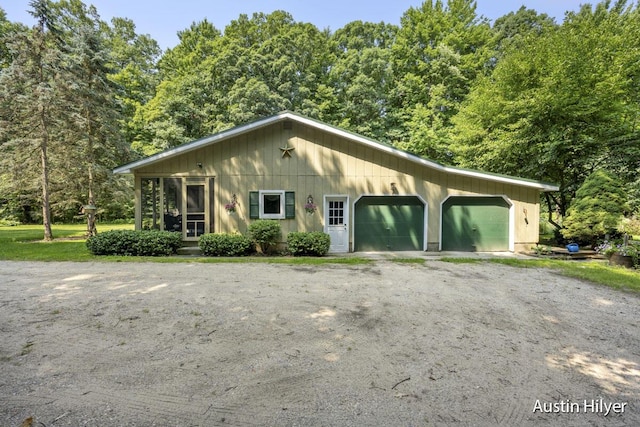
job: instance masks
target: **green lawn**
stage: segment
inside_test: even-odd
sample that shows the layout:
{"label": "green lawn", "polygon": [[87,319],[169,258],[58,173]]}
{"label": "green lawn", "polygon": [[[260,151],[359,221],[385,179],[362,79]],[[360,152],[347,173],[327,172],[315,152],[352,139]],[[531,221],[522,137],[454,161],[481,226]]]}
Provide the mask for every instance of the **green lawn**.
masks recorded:
{"label": "green lawn", "polygon": [[[337,264],[358,265],[372,263],[372,260],[358,257],[261,257],[257,256],[230,258],[200,257],[135,257],[113,256],[94,256],[86,249],[84,235],[86,224],[62,224],[53,226],[54,242],[43,242],[43,226],[31,225],[9,226],[0,226],[0,260],[48,261],[57,261],[162,262],[166,263],[185,262],[200,262],[209,263],[232,262],[236,263],[255,262],[312,265]],[[568,261],[548,259],[534,259],[530,260],[497,258],[491,259],[465,258],[442,258],[443,261],[459,263],[493,262],[523,268],[546,268],[555,270],[564,275],[585,280],[615,288],[636,292],[640,292],[640,271],[610,266],[604,261]],[[133,224],[98,224],[98,232],[114,229],[133,229]],[[390,260],[404,264],[422,264],[426,260],[422,258],[390,258]]]}
{"label": "green lawn", "polygon": [[[55,241],[49,242],[43,241],[43,226],[36,225],[0,226],[0,259],[9,260],[54,261],[85,261],[99,258],[92,255],[85,246],[85,237],[86,224],[62,224],[51,226]],[[98,232],[114,229],[133,229],[133,225],[127,224],[98,224]]]}
{"label": "green lawn", "polygon": [[529,260],[506,258],[483,259],[473,258],[443,258],[444,261],[455,263],[467,263],[490,262],[522,268],[546,268],[555,270],[563,275],[584,280],[618,289],[634,292],[640,292],[640,270],[608,265],[607,261],[603,260],[597,261],[570,261],[551,259],[533,259]]}

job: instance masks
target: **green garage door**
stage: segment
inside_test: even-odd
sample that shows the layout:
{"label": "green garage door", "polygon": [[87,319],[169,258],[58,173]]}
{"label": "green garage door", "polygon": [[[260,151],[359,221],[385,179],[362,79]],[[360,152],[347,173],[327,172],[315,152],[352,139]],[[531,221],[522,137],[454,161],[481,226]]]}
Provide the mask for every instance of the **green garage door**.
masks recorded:
{"label": "green garage door", "polygon": [[423,250],[424,236],[424,203],[414,196],[364,196],[355,203],[354,224],[354,251],[398,251]]}
{"label": "green garage door", "polygon": [[451,197],[443,204],[442,213],[442,251],[509,251],[509,204],[501,197]]}

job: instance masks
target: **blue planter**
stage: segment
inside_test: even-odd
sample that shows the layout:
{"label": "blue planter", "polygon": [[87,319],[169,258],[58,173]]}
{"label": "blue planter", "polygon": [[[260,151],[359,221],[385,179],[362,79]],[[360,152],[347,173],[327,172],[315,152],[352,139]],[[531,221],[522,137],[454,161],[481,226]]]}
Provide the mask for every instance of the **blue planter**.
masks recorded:
{"label": "blue planter", "polygon": [[575,243],[571,243],[571,244],[566,245],[567,250],[571,253],[575,253],[579,252],[579,245]]}

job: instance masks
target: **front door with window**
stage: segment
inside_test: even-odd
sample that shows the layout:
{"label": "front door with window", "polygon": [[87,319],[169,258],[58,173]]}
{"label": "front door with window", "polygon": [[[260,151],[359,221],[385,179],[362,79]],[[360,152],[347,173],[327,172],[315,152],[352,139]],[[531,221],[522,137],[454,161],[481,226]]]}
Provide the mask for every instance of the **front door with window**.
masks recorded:
{"label": "front door with window", "polygon": [[324,204],[325,220],[325,231],[330,237],[330,252],[348,252],[349,248],[348,211],[348,196],[326,196]]}

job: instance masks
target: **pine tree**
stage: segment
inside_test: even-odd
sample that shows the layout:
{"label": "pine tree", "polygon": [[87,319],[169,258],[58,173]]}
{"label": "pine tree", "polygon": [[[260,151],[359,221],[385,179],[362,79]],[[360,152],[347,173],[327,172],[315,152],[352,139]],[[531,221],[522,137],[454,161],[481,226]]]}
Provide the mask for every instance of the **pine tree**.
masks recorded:
{"label": "pine tree", "polygon": [[[50,166],[49,151],[54,143],[59,119],[51,112],[59,107],[58,89],[64,73],[60,69],[62,51],[61,42],[49,4],[46,0],[35,0],[30,3],[32,9],[31,14],[37,19],[37,23],[31,30],[12,33],[7,44],[11,50],[12,64],[0,72],[0,124],[3,129],[2,141],[3,160],[11,162],[13,166],[21,168],[22,180],[32,176],[32,171],[39,170],[39,186],[42,208],[42,221],[44,229],[44,241],[52,240],[50,196]],[[37,153],[37,167],[33,153]]]}

